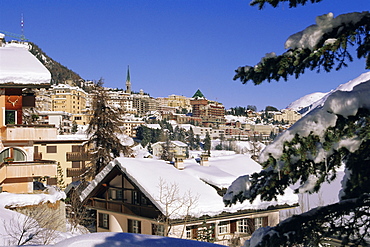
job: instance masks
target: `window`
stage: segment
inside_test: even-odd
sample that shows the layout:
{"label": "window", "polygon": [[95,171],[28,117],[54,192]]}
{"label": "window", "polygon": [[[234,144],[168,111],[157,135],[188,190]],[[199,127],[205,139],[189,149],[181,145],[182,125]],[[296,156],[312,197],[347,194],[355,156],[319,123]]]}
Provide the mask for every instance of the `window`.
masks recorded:
{"label": "window", "polygon": [[47,151],[46,149],[47,153],[57,153],[57,146],[48,146],[46,147]]}
{"label": "window", "polygon": [[248,219],[241,219],[237,221],[237,231],[240,233],[249,233],[248,228]]}
{"label": "window", "polygon": [[128,232],[131,233],[141,233],[141,221],[136,220],[128,219]]}
{"label": "window", "polygon": [[5,113],[5,124],[16,124],[16,111],[12,110],[6,110]]}
{"label": "window", "polygon": [[139,195],[138,191],[132,191],[132,204],[139,205],[140,203],[139,199]]}
{"label": "window", "polygon": [[80,168],[80,161],[72,161],[72,168]]}
{"label": "window", "polygon": [[228,229],[228,222],[226,221],[222,222],[219,222],[218,227],[218,233],[221,234],[225,234],[229,232]]}
{"label": "window", "polygon": [[257,229],[263,226],[263,218],[261,217],[257,218],[255,218],[254,221],[255,229]]}
{"label": "window", "polygon": [[100,212],[98,216],[99,218],[99,227],[107,229],[109,229],[109,214],[101,213]]}
{"label": "window", "polygon": [[192,239],[192,231],[191,227],[188,227],[187,225],[186,230],[186,238],[188,239]]}
{"label": "window", "polygon": [[155,235],[164,236],[164,225],[158,224],[152,224],[152,235]]}
{"label": "window", "polygon": [[10,158],[15,161],[24,161],[26,160],[26,156],[24,152],[16,148],[10,148],[3,150],[0,154],[0,163],[4,161],[6,158]]}

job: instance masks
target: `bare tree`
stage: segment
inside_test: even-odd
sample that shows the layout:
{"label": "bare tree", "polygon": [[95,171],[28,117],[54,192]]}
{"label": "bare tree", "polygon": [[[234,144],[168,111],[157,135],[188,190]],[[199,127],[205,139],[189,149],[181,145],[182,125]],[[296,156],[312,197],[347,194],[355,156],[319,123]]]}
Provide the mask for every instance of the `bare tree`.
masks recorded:
{"label": "bare tree", "polygon": [[22,213],[15,213],[13,218],[9,221],[3,220],[3,223],[5,232],[0,234],[5,242],[10,245],[46,245],[51,243],[56,237],[56,231],[57,231],[64,226],[65,228],[65,219],[60,218],[60,214],[56,213],[54,209],[50,208],[47,204],[42,204],[33,209],[27,208],[21,209]]}
{"label": "bare tree", "polygon": [[[72,190],[69,196],[66,200],[66,211],[68,222],[69,222],[71,226],[71,230],[74,230],[78,228],[81,229],[80,226],[84,226],[87,227],[93,224],[95,219],[95,217],[92,213],[81,201],[78,194],[79,194],[76,190]],[[88,231],[86,228],[86,233],[88,233]]]}
{"label": "bare tree", "polygon": [[[164,235],[168,236],[172,226],[172,219],[183,219],[185,226],[189,219],[190,214],[190,210],[195,207],[199,198],[199,195],[194,196],[190,191],[185,192],[184,194],[180,194],[180,189],[178,183],[168,183],[161,178],[160,177],[159,186],[159,198],[156,199],[164,206],[164,210],[163,215],[159,217],[158,221],[163,222],[165,226],[165,230]],[[181,233],[181,237],[183,236],[185,227],[184,226]]]}

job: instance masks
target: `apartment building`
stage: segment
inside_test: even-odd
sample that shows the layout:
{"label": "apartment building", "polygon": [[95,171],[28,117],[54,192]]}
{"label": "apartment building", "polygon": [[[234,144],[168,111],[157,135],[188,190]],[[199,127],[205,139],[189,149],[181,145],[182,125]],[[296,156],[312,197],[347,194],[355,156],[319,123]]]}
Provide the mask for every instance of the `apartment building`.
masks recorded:
{"label": "apartment building", "polygon": [[197,91],[192,98],[193,98],[190,102],[190,103],[192,107],[192,111],[193,117],[198,117],[202,118],[202,122],[203,126],[210,127],[218,127],[225,124],[226,121],[224,115],[225,117],[225,110],[224,105],[220,103],[215,101],[207,100],[204,96],[200,91],[199,88]]}
{"label": "apartment building", "polygon": [[88,95],[84,90],[80,88],[75,86],[71,86],[67,84],[59,84],[57,85],[52,85],[51,89],[52,107],[52,111],[62,111],[67,112],[73,114],[81,114],[86,108],[86,103]]}
{"label": "apartment building", "polygon": [[284,109],[280,111],[282,112],[278,112],[274,114],[274,120],[281,122],[284,121],[284,122],[289,124],[293,124],[297,121],[302,117],[301,114],[294,110],[286,109]]}
{"label": "apartment building", "polygon": [[[0,190],[15,193],[32,193],[34,180],[45,178],[48,184],[55,184],[55,178],[57,174],[57,165],[55,161],[36,160],[33,145],[36,140],[51,139],[56,139],[57,134],[57,130],[54,126],[48,125],[29,124],[25,123],[23,113],[31,108],[35,107],[35,95],[32,93],[35,88],[47,88],[50,86],[51,74],[28,50],[29,47],[27,43],[11,43],[0,45],[0,106],[2,110],[0,116]],[[2,38],[2,34],[0,34],[0,41]]]}

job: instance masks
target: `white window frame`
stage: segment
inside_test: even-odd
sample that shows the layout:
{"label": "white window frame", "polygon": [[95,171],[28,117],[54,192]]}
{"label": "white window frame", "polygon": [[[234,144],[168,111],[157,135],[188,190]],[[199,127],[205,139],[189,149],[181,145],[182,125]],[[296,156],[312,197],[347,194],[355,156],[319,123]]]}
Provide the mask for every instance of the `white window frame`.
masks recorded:
{"label": "white window frame", "polygon": [[225,234],[229,232],[229,223],[226,221],[222,221],[224,222],[219,222],[218,225],[218,234]]}
{"label": "white window frame", "polygon": [[261,227],[263,227],[263,217],[259,217],[254,219],[254,224],[255,230],[256,230]]}
{"label": "white window frame", "polygon": [[186,239],[192,239],[192,231],[191,227],[187,226],[189,227],[186,227]]}
{"label": "white window frame", "polygon": [[237,232],[242,233],[249,233],[248,219],[246,218],[242,218],[244,219],[239,219],[237,222]]}
{"label": "white window frame", "polygon": [[132,220],[132,229],[133,233],[140,233],[140,222],[137,220]]}

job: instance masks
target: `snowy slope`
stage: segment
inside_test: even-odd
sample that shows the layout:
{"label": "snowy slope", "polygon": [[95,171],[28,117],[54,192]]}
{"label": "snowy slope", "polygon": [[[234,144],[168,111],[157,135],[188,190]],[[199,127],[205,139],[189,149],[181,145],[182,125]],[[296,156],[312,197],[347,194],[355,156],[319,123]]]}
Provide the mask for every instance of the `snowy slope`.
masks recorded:
{"label": "snowy slope", "polygon": [[28,51],[28,44],[22,44],[10,43],[0,48],[0,84],[25,84],[29,85],[50,84],[51,76],[50,72],[45,68],[39,60]]}
{"label": "snowy slope", "polygon": [[[315,93],[304,96],[297,100],[291,103],[287,108],[291,108],[295,110],[301,110],[298,108],[305,109],[303,110],[305,111],[300,113],[305,115],[307,114],[312,110],[316,108],[322,107],[329,96],[338,91],[352,91],[355,86],[360,84],[368,80],[370,80],[370,72],[367,72],[362,74],[358,77],[343,84],[341,84],[335,89],[327,93]],[[319,96],[322,95],[322,97]]]}
{"label": "snowy slope", "polygon": [[302,109],[311,105],[325,96],[327,93],[316,92],[316,93],[309,94],[300,98],[297,100],[291,103],[285,108],[290,109],[297,111],[301,110]]}

